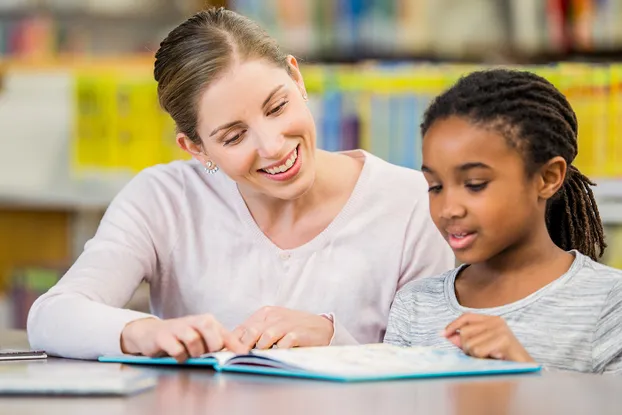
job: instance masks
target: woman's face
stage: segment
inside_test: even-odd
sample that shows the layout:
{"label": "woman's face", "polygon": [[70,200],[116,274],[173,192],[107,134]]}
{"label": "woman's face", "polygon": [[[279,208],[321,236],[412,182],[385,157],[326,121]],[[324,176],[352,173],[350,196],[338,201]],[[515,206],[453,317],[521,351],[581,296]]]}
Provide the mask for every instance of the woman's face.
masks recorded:
{"label": "woman's face", "polygon": [[315,123],[305,102],[306,96],[303,80],[294,57],[289,57],[291,75],[285,70],[263,60],[254,60],[236,63],[206,89],[199,102],[197,131],[202,141],[202,147],[193,145],[183,135],[177,137],[180,145],[203,163],[213,162],[243,190],[285,200],[295,199],[309,190],[315,180],[315,165],[314,161],[316,137]]}

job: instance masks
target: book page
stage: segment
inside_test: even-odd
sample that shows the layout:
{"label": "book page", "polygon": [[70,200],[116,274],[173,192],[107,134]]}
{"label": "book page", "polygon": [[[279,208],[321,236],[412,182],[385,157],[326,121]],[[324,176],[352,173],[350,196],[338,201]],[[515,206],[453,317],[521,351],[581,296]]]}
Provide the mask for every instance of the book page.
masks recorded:
{"label": "book page", "polygon": [[219,365],[224,365],[230,359],[237,356],[234,352],[226,351],[219,351],[221,352],[217,352],[207,353],[202,355],[198,358],[211,358],[216,359]]}
{"label": "book page", "polygon": [[281,362],[292,368],[296,368],[301,371],[342,376],[368,376],[410,374],[421,373],[445,373],[469,371],[486,371],[517,367],[518,363],[486,359],[478,359],[467,356],[459,350],[453,351],[414,347],[401,347],[384,344],[373,344],[369,345],[316,347],[306,348],[260,350],[252,351],[254,355],[265,357]]}

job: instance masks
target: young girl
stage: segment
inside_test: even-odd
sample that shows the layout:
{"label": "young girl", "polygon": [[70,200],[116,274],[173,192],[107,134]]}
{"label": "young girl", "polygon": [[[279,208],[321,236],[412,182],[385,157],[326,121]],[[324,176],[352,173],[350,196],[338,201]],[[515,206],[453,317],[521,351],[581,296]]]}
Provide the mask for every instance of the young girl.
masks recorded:
{"label": "young girl", "polygon": [[571,164],[577,154],[577,119],[566,98],[548,81],[532,73],[496,69],[469,74],[436,99],[427,110],[422,126],[423,142],[423,171],[429,184],[430,211],[435,224],[463,265],[439,276],[413,281],[400,290],[392,307],[385,342],[407,346],[458,347],[471,356],[527,362],[535,361],[548,368],[598,373],[622,373],[622,272],[597,263],[605,247],[602,224],[590,186],[594,184]]}

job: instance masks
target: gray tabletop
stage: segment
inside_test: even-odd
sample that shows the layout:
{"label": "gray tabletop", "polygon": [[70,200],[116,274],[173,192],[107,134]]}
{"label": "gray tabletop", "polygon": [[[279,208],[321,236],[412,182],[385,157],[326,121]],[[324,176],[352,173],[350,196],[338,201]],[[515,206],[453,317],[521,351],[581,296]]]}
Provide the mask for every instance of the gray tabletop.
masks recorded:
{"label": "gray tabletop", "polygon": [[[209,369],[195,368],[139,368],[159,374],[159,382],[154,389],[130,397],[90,398],[58,397],[0,397],[0,414],[38,414],[42,413],[81,414],[188,414],[200,413],[219,414],[332,414],[473,414],[489,415],[506,414],[622,414],[622,377],[609,377],[563,373],[547,373],[510,376],[398,381],[348,384],[278,378],[254,375],[216,374]],[[70,365],[87,368],[101,363],[51,358],[44,362],[11,362],[12,365]],[[1,332],[0,347],[26,346],[24,333],[11,333]]]}

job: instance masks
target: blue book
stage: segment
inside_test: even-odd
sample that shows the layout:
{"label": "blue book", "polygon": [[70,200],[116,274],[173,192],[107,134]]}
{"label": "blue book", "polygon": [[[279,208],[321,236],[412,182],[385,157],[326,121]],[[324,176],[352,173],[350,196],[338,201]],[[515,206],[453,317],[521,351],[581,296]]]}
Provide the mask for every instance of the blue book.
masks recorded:
{"label": "blue book", "polygon": [[292,377],[343,382],[372,381],[440,377],[468,376],[536,372],[541,370],[540,365],[470,357],[458,350],[442,350],[420,347],[402,347],[385,344],[370,344],[366,345],[317,347],[286,349],[254,350],[249,354],[239,355],[229,352],[220,352],[207,354],[199,358],[191,358],[182,363],[177,363],[173,358],[167,357],[154,358],[139,356],[101,356],[99,362],[156,365],[206,366],[220,372],[235,372]]}

